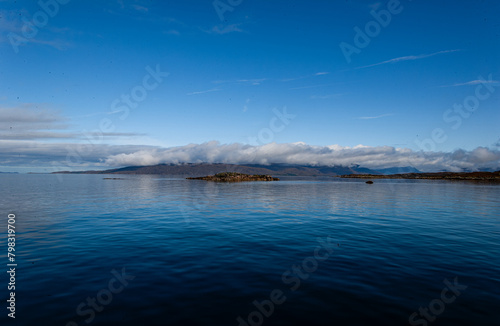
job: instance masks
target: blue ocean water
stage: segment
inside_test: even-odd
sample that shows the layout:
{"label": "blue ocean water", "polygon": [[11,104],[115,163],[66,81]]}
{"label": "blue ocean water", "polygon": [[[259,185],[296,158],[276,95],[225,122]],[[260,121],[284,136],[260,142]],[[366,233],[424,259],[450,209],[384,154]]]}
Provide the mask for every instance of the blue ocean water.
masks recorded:
{"label": "blue ocean water", "polygon": [[[439,181],[377,180],[370,186],[362,180],[346,180],[335,178],[283,178],[278,182],[216,183],[173,177],[138,175],[0,175],[1,190],[0,205],[4,234],[0,239],[3,271],[0,278],[1,325],[376,325],[500,325],[500,184]],[[16,215],[16,319],[8,318],[7,215]],[[106,181],[105,177],[122,178]]]}

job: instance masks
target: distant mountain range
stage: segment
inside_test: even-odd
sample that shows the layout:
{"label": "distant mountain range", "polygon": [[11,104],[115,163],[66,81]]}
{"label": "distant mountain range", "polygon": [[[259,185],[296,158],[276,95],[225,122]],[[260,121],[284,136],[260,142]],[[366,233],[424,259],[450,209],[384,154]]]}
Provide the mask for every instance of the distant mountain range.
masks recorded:
{"label": "distant mountain range", "polygon": [[132,166],[115,169],[96,171],[61,171],[52,173],[83,174],[136,174],[159,175],[179,175],[201,177],[209,175],[213,175],[224,172],[234,172],[253,175],[292,176],[337,176],[345,178],[394,179],[436,179],[459,180],[477,180],[500,181],[500,171],[492,172],[445,172],[423,173],[413,167],[396,167],[374,170],[354,165],[348,167],[342,166],[318,166],[306,165],[272,164],[268,165],[250,164],[239,165],[235,164],[211,163],[185,163],[181,164],[162,164],[150,166]]}
{"label": "distant mountain range", "polygon": [[[278,164],[263,165],[255,164],[246,164],[242,165],[230,164],[188,163],[182,164],[162,164],[150,166],[131,166],[122,168],[100,171],[83,171],[73,172],[67,171],[53,172],[57,173],[86,174],[145,174],[203,176],[216,174],[223,172],[235,172],[249,174],[259,174],[289,176],[335,176],[355,174],[382,174],[389,173],[389,169],[384,169],[384,172],[365,168],[355,165],[349,167],[341,166],[318,166],[300,165]],[[419,171],[410,167],[402,168],[390,168],[398,173]]]}
{"label": "distant mountain range", "polygon": [[421,172],[417,169],[413,167],[409,166],[405,167],[394,167],[381,169],[377,169],[376,171],[384,175],[396,174],[411,173],[419,173]]}

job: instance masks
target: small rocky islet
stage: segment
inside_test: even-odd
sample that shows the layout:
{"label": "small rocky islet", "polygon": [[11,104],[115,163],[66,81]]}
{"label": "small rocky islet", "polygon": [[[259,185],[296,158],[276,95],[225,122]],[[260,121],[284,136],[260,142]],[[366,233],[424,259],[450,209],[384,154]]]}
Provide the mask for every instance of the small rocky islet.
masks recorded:
{"label": "small rocky islet", "polygon": [[269,175],[252,175],[234,172],[224,172],[213,175],[202,177],[189,177],[185,179],[194,180],[202,180],[220,182],[235,182],[256,181],[279,181],[279,178],[275,178]]}

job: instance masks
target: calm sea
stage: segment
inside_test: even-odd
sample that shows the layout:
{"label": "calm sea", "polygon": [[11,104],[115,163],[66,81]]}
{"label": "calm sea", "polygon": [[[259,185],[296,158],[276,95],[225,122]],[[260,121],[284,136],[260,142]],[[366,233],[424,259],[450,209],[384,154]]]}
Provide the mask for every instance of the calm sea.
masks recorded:
{"label": "calm sea", "polygon": [[[372,186],[362,180],[342,180],[334,178],[282,178],[280,182],[213,183],[176,177],[112,175],[63,175],[61,181],[57,175],[0,175],[1,253],[0,297],[2,301],[0,324],[7,325],[271,325],[500,325],[500,185],[441,181],[376,180]],[[10,296],[7,254],[7,234],[8,214],[15,214],[15,320],[7,316]],[[104,177],[123,178],[108,181]]]}

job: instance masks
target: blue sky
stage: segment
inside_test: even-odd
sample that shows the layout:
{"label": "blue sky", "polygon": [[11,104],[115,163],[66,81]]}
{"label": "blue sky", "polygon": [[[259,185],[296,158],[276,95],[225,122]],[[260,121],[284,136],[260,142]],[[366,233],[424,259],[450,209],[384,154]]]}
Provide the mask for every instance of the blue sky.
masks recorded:
{"label": "blue sky", "polygon": [[356,164],[371,167],[414,165],[424,170],[500,168],[500,63],[500,2],[494,1],[408,1],[196,1],[51,1],[0,1],[0,171],[33,171],[98,169],[126,165],[189,161],[194,162]]}

